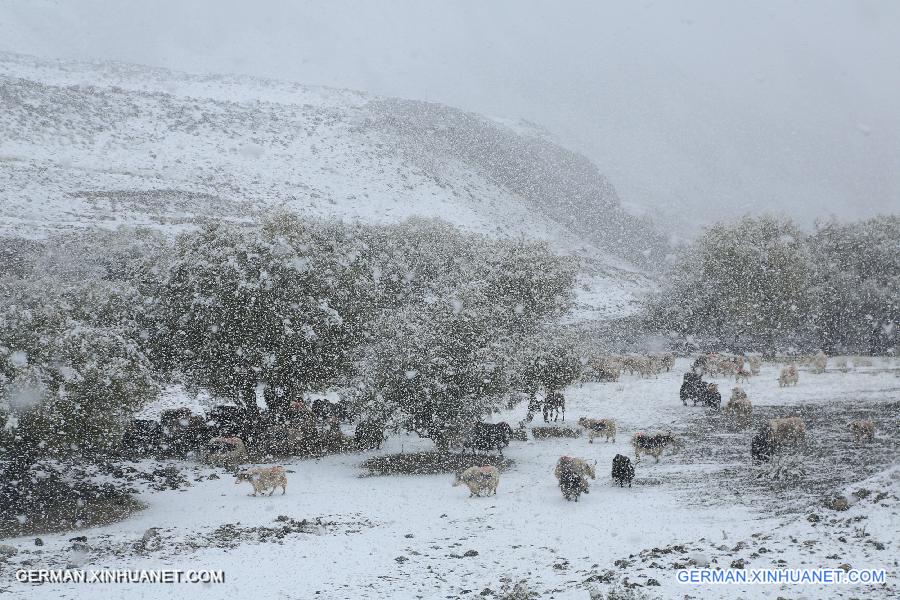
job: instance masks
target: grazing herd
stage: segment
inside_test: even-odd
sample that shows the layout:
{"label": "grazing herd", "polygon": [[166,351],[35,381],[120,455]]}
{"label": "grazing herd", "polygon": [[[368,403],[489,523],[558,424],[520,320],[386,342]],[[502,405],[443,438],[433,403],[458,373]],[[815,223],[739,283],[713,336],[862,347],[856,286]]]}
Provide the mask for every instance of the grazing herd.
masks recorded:
{"label": "grazing herd", "polygon": [[[251,483],[253,496],[274,493],[279,486],[285,495],[287,482],[285,468],[278,466],[239,469],[241,464],[249,462],[251,453],[244,441],[260,444],[259,429],[267,431],[270,438],[264,445],[265,450],[282,449],[289,455],[299,443],[313,439],[321,447],[335,451],[380,449],[385,437],[385,421],[359,419],[352,437],[342,434],[341,424],[354,418],[349,403],[332,403],[319,399],[308,408],[302,400],[291,403],[290,418],[268,424],[264,415],[254,427],[239,407],[223,405],[211,409],[205,418],[193,414],[187,407],[162,411],[160,421],[136,419],[127,426],[122,439],[123,454],[137,458],[146,456],[181,457],[194,452],[208,464],[233,469],[236,484]],[[737,385],[760,373],[761,361],[758,357],[706,354],[696,359],[684,377],[678,394],[683,405],[701,406],[712,411],[722,410],[726,423],[746,428],[752,422],[753,406],[744,388],[735,385],[723,410],[718,384],[704,380],[704,376],[733,376]],[[769,419],[754,432],[749,443],[752,461],[767,461],[778,453],[804,447],[807,440],[806,425],[799,416]],[[672,431],[636,432],[630,437],[635,461],[622,454],[614,455],[611,472],[614,485],[631,487],[642,455],[652,456],[657,464],[667,448],[675,452],[684,444]],[[513,439],[528,440],[524,420],[516,431],[506,422],[494,423],[478,422],[462,430],[451,432],[449,445],[465,452],[499,452],[500,456]],[[617,381],[623,371],[645,377],[673,369],[674,354],[607,356],[587,362],[586,369],[599,381]],[[573,456],[560,456],[553,471],[564,499],[578,501],[581,495],[590,493],[590,480],[595,480],[597,463]],[[496,495],[501,476],[497,467],[490,465],[474,465],[456,473],[453,486],[466,485],[471,496]],[[549,390],[541,403],[534,396],[528,406],[528,422],[539,408],[545,421],[565,419],[565,398],[559,390]],[[825,372],[828,358],[821,352],[803,361],[790,361],[779,370],[778,384],[781,388],[798,384],[798,362],[807,365],[811,372]],[[596,437],[615,444],[617,433],[616,419],[580,417],[578,423],[592,445]],[[847,427],[856,443],[873,442],[876,424],[868,419],[850,421]],[[848,363],[837,361],[837,369],[843,373]]]}
{"label": "grazing herd", "polygon": [[[736,383],[747,382],[761,371],[760,357],[720,356],[711,354],[699,357],[684,376],[679,395],[684,407],[690,402],[715,411],[722,409],[722,398],[716,383],[704,381],[703,375],[719,375],[734,376]],[[767,461],[775,454],[804,447],[807,442],[807,429],[802,419],[796,416],[768,420],[752,435],[750,453],[753,461]],[[652,456],[656,462],[668,447],[674,452],[683,447],[683,442],[669,431],[648,433],[640,431],[633,434],[631,442],[635,455],[634,464],[626,455],[618,454],[613,458],[611,475],[614,485],[631,487],[635,474],[635,464],[640,463],[642,454]],[[581,494],[589,494],[590,480],[596,479],[596,461],[590,463],[580,457],[561,456],[553,471],[563,497],[577,502]],[[617,381],[622,370],[645,375],[648,364],[655,364],[645,356],[642,360],[627,357],[621,360],[609,357],[595,361],[591,366],[599,381]],[[753,406],[744,388],[736,385],[722,411],[727,423],[746,428],[752,421]],[[615,419],[580,417],[577,424],[588,434],[588,442],[592,444],[596,436],[615,443],[617,429]],[[875,425],[870,419],[852,421],[847,426],[857,443],[874,441]],[[798,364],[790,362],[779,371],[779,387],[798,384]],[[479,495],[470,483],[484,467],[473,467],[457,476],[455,485],[466,483],[475,495]],[[820,352],[805,362],[812,372],[824,373],[828,358]],[[551,402],[543,404],[546,421],[548,406],[565,405],[561,394],[555,391]],[[495,495],[499,474],[490,488]]]}

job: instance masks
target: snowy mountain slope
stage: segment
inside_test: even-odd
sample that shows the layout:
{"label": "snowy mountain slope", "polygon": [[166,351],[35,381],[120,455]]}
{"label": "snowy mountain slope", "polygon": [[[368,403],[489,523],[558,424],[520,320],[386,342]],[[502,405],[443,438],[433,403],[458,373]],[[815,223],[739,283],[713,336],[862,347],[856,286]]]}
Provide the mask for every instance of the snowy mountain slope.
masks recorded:
{"label": "snowy mountain slope", "polygon": [[652,228],[623,211],[613,188],[589,161],[548,141],[542,131],[520,123],[516,127],[444,106],[248,77],[190,75],[124,64],[59,62],[0,52],[0,231],[28,238],[75,226],[134,224],[176,229],[210,217],[250,220],[276,206],[313,216],[388,222],[416,215],[441,217],[473,232],[548,240],[557,250],[585,258],[582,315],[626,313],[635,296],[652,283],[639,266],[660,247]]}

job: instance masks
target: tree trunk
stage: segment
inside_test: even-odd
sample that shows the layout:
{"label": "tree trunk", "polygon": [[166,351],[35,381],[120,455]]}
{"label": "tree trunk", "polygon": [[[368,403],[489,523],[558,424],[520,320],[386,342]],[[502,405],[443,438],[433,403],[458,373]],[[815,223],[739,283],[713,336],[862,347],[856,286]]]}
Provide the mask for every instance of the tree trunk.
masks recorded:
{"label": "tree trunk", "polygon": [[256,397],[256,393],[257,381],[248,378],[243,384],[240,391],[240,402],[238,403],[243,409],[249,419],[252,419],[253,422],[258,421],[260,415]]}

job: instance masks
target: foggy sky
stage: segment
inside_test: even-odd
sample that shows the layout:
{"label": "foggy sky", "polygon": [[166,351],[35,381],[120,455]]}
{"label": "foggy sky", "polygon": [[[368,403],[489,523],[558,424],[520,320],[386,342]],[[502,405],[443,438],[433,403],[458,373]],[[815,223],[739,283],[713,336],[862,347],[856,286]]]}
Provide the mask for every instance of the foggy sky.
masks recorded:
{"label": "foggy sky", "polygon": [[0,0],[0,49],[58,58],[119,60],[195,72],[243,73],[446,103],[489,115],[527,119],[543,125],[562,143],[587,154],[612,181],[627,207],[648,211],[667,225],[673,215],[689,227],[746,212],[777,211],[806,222],[831,215],[846,219],[900,210],[900,2],[858,1],[741,2],[721,0],[668,2],[382,1],[295,2],[216,0],[101,1]]}

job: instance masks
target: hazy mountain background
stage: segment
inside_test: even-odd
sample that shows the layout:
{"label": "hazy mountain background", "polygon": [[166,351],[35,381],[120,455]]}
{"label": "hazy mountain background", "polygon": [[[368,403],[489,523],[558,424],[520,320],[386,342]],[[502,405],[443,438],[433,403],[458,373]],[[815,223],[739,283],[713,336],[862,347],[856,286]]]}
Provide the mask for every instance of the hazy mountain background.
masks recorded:
{"label": "hazy mountain background", "polygon": [[484,114],[540,124],[549,136],[594,161],[632,213],[652,213],[674,235],[691,235],[703,223],[753,210],[788,213],[803,222],[832,215],[845,219],[898,210],[900,203],[900,6],[897,2],[865,0],[853,2],[809,1],[758,3],[705,1],[665,2],[412,2],[293,2],[216,0],[135,2],[108,1],[0,0],[0,49],[55,58],[124,61],[202,73],[239,73],[443,103]]}

